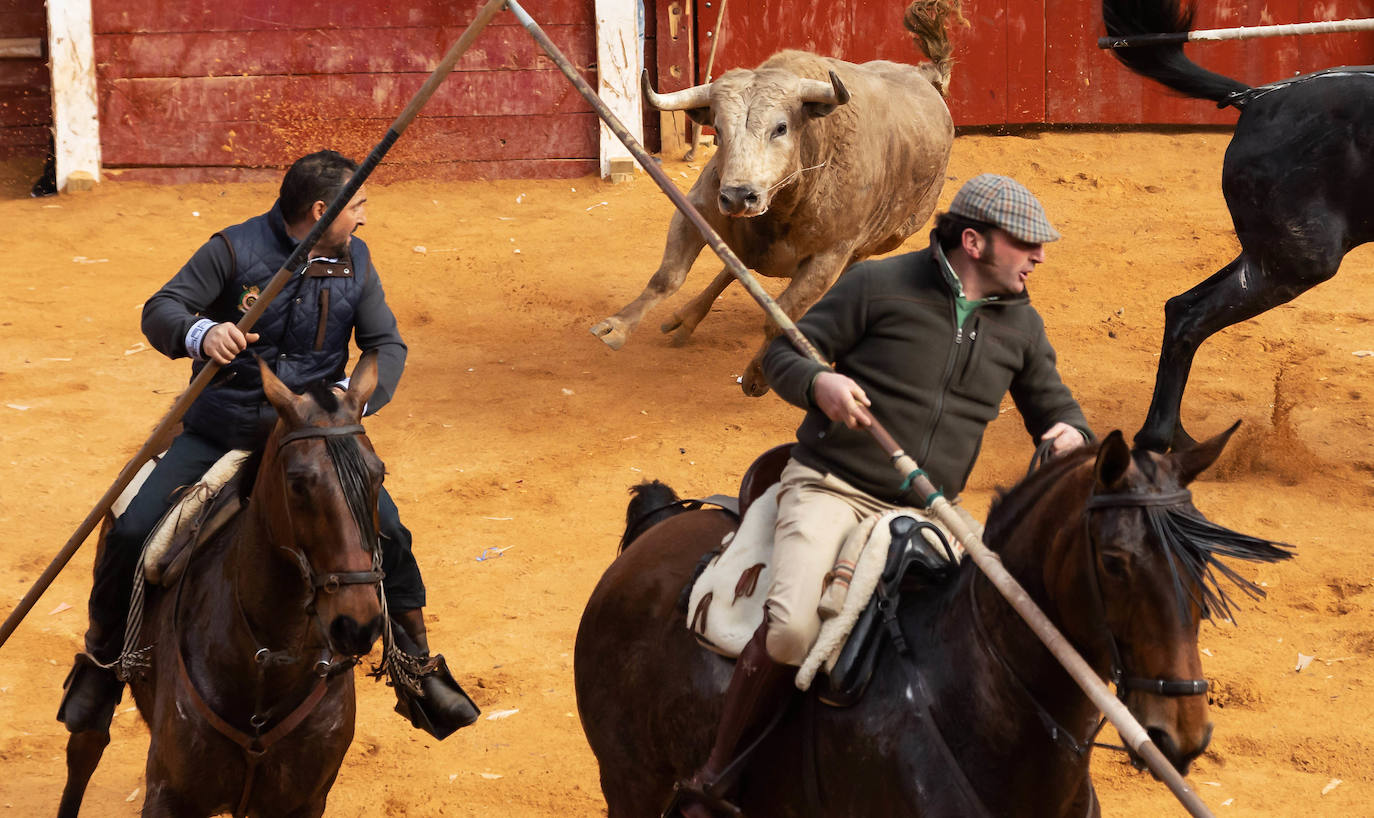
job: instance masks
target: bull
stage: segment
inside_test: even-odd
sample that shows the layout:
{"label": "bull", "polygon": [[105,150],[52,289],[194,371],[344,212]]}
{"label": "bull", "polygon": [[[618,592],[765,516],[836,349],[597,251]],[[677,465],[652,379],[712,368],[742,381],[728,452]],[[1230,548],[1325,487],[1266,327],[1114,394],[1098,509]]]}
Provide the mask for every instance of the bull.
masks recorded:
{"label": "bull", "polygon": [[[696,122],[713,127],[719,147],[688,194],[689,200],[746,266],[765,276],[791,279],[776,302],[789,317],[796,319],[816,301],[846,267],[869,256],[892,251],[928,221],[938,200],[955,132],[946,102],[952,62],[946,19],[963,20],[957,0],[916,0],[906,10],[903,23],[929,61],[916,66],[881,60],[858,64],[799,51],[780,51],[755,69],[733,69],[711,83],[660,96],[645,82],[646,98],[658,110],[683,110]],[[619,349],[649,310],[680,287],[706,241],[682,213],[674,213],[661,263],[640,295],[614,315],[594,325],[590,331],[613,349]],[[733,278],[726,268],[702,292],[660,327],[677,344],[685,343]],[[740,382],[746,395],[761,396],[769,390],[761,369],[762,347],[745,370]],[[779,330],[765,325],[764,348]]]}

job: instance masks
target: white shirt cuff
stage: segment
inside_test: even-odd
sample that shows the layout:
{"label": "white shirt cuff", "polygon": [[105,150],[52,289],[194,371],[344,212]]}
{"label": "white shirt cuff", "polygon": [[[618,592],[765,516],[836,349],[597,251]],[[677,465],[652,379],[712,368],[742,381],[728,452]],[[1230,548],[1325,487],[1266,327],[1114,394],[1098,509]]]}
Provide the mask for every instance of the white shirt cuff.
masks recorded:
{"label": "white shirt cuff", "polygon": [[201,348],[203,338],[217,323],[207,318],[203,318],[191,326],[185,337],[185,348],[190,357],[197,360],[205,360]]}

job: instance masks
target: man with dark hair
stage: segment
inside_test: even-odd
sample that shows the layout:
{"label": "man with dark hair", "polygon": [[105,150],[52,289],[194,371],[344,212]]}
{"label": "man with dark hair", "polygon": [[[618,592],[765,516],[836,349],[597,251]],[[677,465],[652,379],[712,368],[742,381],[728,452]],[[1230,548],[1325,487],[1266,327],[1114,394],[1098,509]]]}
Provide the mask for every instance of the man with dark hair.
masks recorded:
{"label": "man with dark hair", "polygon": [[[124,686],[113,668],[120,658],[134,575],[145,540],[186,486],[194,485],[226,451],[260,447],[276,423],[276,412],[264,396],[256,358],[262,358],[287,386],[298,392],[313,384],[343,384],[351,336],[362,351],[377,353],[378,383],[365,412],[372,415],[392,398],[404,367],[407,352],[366,245],[352,234],[367,221],[362,187],[309,251],[308,265],[285,286],[246,335],[236,325],[356,171],[357,163],[333,151],[320,151],[297,160],[285,174],[276,204],[266,213],[214,234],[169,282],[143,304],[142,330],[152,345],[171,358],[191,357],[193,378],[210,360],[222,367],[184,415],[182,430],[107,535],[95,566],[85,653],[78,655],[57,717],[73,732],[107,728]],[[411,546],[411,533],[402,525],[395,505],[384,486],[378,496],[378,514],[385,595],[398,647],[430,671],[422,678],[420,698],[397,684],[398,712],[440,738],[475,720],[478,711],[449,674],[440,655],[430,659],[423,616],[425,589]]]}
{"label": "man with dark hair", "polygon": [[[1093,439],[1082,412],[1057,372],[1055,353],[1025,291],[1027,278],[1044,257],[1044,244],[1059,238],[1035,196],[1013,179],[986,173],[967,181],[938,220],[927,250],[856,264],[796,325],[824,357],[835,362],[833,370],[798,352],[783,335],[767,348],[762,367],[777,395],[807,411],[781,478],[772,562],[774,571],[764,621],[740,655],[727,691],[714,745],[704,766],[682,788],[682,815],[697,818],[730,812],[717,783],[742,744],[788,700],[792,677],[816,640],[820,626],[818,608],[825,581],[849,532],[863,519],[900,507],[923,508],[927,502],[904,485],[879,446],[864,429],[874,416],[928,474],[933,484],[956,503],[977,457],[986,425],[997,416],[1003,398],[1009,391],[1029,433],[1057,455]],[[976,532],[982,528],[961,506],[954,506]]]}

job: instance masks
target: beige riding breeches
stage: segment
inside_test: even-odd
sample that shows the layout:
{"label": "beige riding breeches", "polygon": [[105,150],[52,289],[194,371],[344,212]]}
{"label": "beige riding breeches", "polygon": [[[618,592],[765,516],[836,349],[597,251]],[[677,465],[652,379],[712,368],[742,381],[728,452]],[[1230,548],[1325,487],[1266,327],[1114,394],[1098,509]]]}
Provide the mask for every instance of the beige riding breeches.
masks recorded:
{"label": "beige riding breeches", "polygon": [[[768,631],[766,645],[768,653],[774,661],[801,666],[816,639],[821,625],[818,609],[826,575],[831,571],[850,531],[866,518],[899,508],[870,496],[832,474],[823,473],[790,459],[781,476],[773,554],[773,578],[767,600]],[[953,506],[975,532],[983,527],[960,506]],[[938,521],[930,520],[943,530]]]}

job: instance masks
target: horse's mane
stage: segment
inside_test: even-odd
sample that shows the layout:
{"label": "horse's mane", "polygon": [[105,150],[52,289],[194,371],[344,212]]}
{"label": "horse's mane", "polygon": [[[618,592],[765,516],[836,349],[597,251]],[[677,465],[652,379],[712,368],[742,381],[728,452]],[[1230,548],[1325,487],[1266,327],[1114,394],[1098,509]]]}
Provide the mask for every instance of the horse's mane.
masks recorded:
{"label": "horse's mane", "polygon": [[1222,557],[1269,563],[1291,558],[1293,546],[1246,535],[1207,520],[1190,502],[1182,505],[1148,507],[1143,509],[1152,530],[1169,560],[1177,595],[1181,606],[1188,597],[1201,608],[1203,617],[1210,619],[1217,613],[1224,620],[1235,622],[1232,599],[1219,581],[1227,578],[1252,599],[1264,598],[1266,592],[1252,581],[1240,575],[1223,561]]}
{"label": "horse's mane", "polygon": [[[1253,600],[1265,597],[1264,589],[1239,574],[1221,559],[1226,558],[1269,563],[1291,558],[1293,546],[1242,534],[1210,521],[1189,502],[1168,506],[1146,506],[1141,509],[1157,542],[1161,545],[1172,569],[1173,581],[1180,605],[1191,599],[1209,620],[1214,615],[1235,622],[1233,600],[1221,583],[1222,579],[1230,580]],[[989,511],[984,538],[991,549],[996,550],[1005,542],[1030,507],[1048,488],[1081,463],[1096,456],[1097,450],[1092,447],[1083,447],[1074,452],[1047,462],[1008,490],[1000,490]],[[1132,451],[1132,458],[1141,466],[1144,453]]]}
{"label": "horse's mane", "polygon": [[985,527],[984,540],[993,550],[997,550],[1008,539],[1007,535],[1014,529],[1030,506],[1041,497],[1045,490],[1078,464],[1096,455],[1096,447],[1084,446],[1062,456],[1048,460],[1009,489],[999,488],[989,510]]}
{"label": "horse's mane", "polygon": [[[324,437],[328,452],[335,465],[349,506],[364,536],[364,541],[369,550],[376,547],[376,535],[372,510],[375,506],[375,497],[371,497],[368,489],[370,482],[367,465],[362,456],[362,450],[355,438]],[[243,462],[238,475],[238,490],[241,497],[251,498],[266,447],[265,438]],[[317,381],[307,386],[304,394],[309,395],[323,411],[332,414],[340,409],[341,404],[332,384]]]}
{"label": "horse's mane", "polygon": [[377,505],[377,497],[371,490],[371,476],[363,454],[363,448],[355,436],[343,437],[332,436],[324,438],[327,450],[335,466],[346,501],[362,535],[364,549],[370,553],[377,554],[378,534],[375,512]]}

